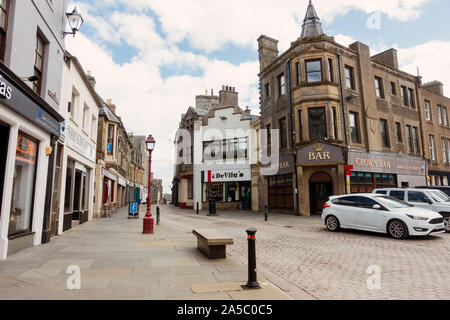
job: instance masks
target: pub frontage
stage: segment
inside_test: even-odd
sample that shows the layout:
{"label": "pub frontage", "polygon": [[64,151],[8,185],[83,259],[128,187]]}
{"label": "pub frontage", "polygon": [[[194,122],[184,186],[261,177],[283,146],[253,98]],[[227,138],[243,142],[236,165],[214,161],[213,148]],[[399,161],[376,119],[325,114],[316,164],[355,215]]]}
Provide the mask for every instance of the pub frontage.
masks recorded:
{"label": "pub frontage", "polygon": [[351,151],[348,154],[348,164],[353,166],[352,175],[350,179],[350,189],[351,193],[362,193],[371,192],[376,188],[393,188],[402,187],[404,188],[422,186],[426,185],[426,161],[419,158],[403,157],[397,155],[374,153]]}
{"label": "pub frontage", "polygon": [[7,67],[0,61],[0,207],[0,260],[5,259],[12,254],[34,245],[38,245],[49,240],[51,223],[50,208],[55,155],[55,146],[60,134],[60,123],[64,120],[61,116]]}
{"label": "pub frontage", "polygon": [[345,173],[344,169],[345,161],[345,149],[338,145],[331,144],[324,141],[317,141],[300,147],[297,151],[297,169],[298,189],[299,211],[302,216],[309,216],[321,214],[323,206],[328,200],[330,196],[345,193]]}

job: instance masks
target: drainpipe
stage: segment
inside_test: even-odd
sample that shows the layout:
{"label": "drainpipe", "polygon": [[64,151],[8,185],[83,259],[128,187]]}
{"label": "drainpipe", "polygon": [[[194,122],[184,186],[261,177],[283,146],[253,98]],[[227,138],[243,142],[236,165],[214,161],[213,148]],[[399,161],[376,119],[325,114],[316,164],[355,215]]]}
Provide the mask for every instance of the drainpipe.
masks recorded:
{"label": "drainpipe", "polygon": [[[292,132],[291,137],[291,145],[293,150],[294,150],[296,143],[295,144],[296,139],[296,135],[294,119],[295,119],[293,103],[292,93],[292,89],[291,66],[291,61],[292,60],[288,59],[287,64],[287,74],[289,94],[290,117],[290,119]],[[296,192],[295,195],[296,212],[297,216],[300,216],[298,196],[298,181],[297,160],[296,153],[292,151],[294,161],[295,179]]]}
{"label": "drainpipe", "polygon": [[[339,52],[337,55],[338,60],[339,80],[340,90],[342,105],[342,109],[343,121],[344,131],[345,153],[345,163],[348,164],[348,155],[349,149],[348,140],[347,129],[346,116],[345,101],[343,85],[342,79],[341,58],[342,56]],[[344,175],[345,185],[344,183],[345,193],[346,194],[348,193],[347,184],[347,177],[348,176]]]}
{"label": "drainpipe", "polygon": [[[428,185],[429,167],[428,168],[429,163],[426,158],[425,147],[426,132],[425,132],[422,120],[422,105],[423,97],[420,93],[421,85],[421,77],[419,73],[416,82],[416,97],[417,103],[416,103],[418,110],[419,115],[419,119],[420,135],[421,135],[420,140],[422,145],[421,150],[421,154],[420,154],[425,163],[425,185]],[[419,148],[420,150],[420,145]]]}

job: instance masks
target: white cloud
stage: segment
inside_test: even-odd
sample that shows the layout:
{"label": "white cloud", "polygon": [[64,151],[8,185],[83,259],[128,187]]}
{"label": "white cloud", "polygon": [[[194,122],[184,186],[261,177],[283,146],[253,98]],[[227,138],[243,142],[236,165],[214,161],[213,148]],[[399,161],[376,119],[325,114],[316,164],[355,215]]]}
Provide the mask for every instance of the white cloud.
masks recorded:
{"label": "white cloud", "polygon": [[[241,1],[231,0],[225,2],[197,0],[178,0],[175,6],[172,1],[152,0],[103,0],[79,4],[88,25],[97,32],[89,39],[80,32],[76,38],[66,37],[68,50],[79,58],[85,70],[91,70],[97,81],[97,90],[104,99],[112,98],[117,107],[117,111],[129,131],[144,135],[153,134],[157,140],[157,148],[154,153],[153,169],[158,177],[164,178],[165,192],[171,182],[173,173],[172,144],[173,134],[177,127],[182,113],[195,104],[195,96],[211,89],[217,92],[223,84],[232,85],[240,92],[240,106],[250,105],[254,114],[259,112],[258,74],[259,70],[259,61],[250,61],[236,64],[181,50],[176,43],[187,39],[193,46],[206,52],[222,48],[229,44],[256,49],[256,40],[261,33],[280,39],[280,52],[299,36],[307,1],[289,0],[282,1],[254,0]],[[414,19],[418,17],[420,5],[427,0],[399,0],[379,1],[375,4],[370,4],[365,1],[347,0],[316,1],[315,5],[320,16],[329,21],[339,14],[355,8],[369,13],[379,9],[398,19]],[[450,43],[433,42],[431,51],[426,44],[409,49],[399,49],[399,58],[406,71],[413,73],[417,65],[421,66],[425,79],[433,80],[442,74],[449,75],[450,65],[445,54],[450,48]],[[137,48],[138,52],[128,63],[121,64],[115,63],[108,47],[109,43],[115,44],[126,43]],[[145,15],[145,8],[151,8],[157,15],[165,35],[160,35],[156,30],[157,26],[153,17]],[[162,67],[185,71],[165,78],[161,75]],[[337,35],[336,40],[344,45],[352,43],[353,39],[345,35]],[[109,8],[111,13],[107,16],[98,16],[104,6]],[[126,10],[119,11],[118,1],[126,5]],[[192,70],[198,71],[200,75],[189,75]],[[440,79],[450,84],[449,77]]]}

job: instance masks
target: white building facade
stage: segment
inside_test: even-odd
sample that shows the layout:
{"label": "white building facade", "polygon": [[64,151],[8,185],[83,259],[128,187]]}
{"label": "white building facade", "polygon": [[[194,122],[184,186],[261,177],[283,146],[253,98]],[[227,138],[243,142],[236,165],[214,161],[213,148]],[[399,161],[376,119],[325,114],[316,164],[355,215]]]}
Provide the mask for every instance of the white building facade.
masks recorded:
{"label": "white building facade", "polygon": [[57,225],[57,234],[61,234],[75,225],[92,220],[93,216],[94,188],[96,161],[96,151],[99,109],[100,103],[95,90],[95,79],[84,71],[77,58],[66,52],[63,71],[62,88],[62,93],[60,113],[66,119],[61,129],[60,144],[56,161],[56,167],[54,196],[59,200],[53,209],[57,216],[54,220]]}
{"label": "white building facade", "polygon": [[66,14],[67,1],[0,0],[0,140],[0,223],[0,259],[5,259],[10,255],[29,247],[50,241],[50,215],[52,200],[53,173],[56,150],[55,145],[60,133],[60,123],[63,119],[58,113],[61,90],[61,79],[64,51],[63,31],[66,24]]}
{"label": "white building facade", "polygon": [[211,109],[201,120],[196,122],[194,128],[194,175],[193,179],[194,209],[198,206],[200,210],[208,208],[210,199],[216,200],[216,209],[221,210],[252,210],[251,163],[253,154],[251,148],[255,143],[256,137],[252,134],[251,123],[259,117],[250,115],[249,110],[244,111],[238,107],[238,94],[234,88],[224,86],[220,93],[219,104]]}

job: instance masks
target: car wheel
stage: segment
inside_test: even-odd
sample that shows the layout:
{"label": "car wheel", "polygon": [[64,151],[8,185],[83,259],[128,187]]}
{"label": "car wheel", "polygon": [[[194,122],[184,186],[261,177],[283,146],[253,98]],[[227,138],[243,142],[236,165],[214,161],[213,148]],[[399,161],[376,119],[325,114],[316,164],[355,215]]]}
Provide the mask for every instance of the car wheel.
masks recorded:
{"label": "car wheel", "polygon": [[445,217],[444,215],[444,227],[447,233],[450,233],[450,215],[446,215]]}
{"label": "car wheel", "polygon": [[326,219],[326,226],[328,230],[332,232],[336,232],[340,230],[340,224],[338,219],[334,216],[328,216]]}
{"label": "car wheel", "polygon": [[405,223],[399,220],[394,220],[388,223],[388,232],[390,236],[396,239],[405,239],[409,237],[408,229]]}

